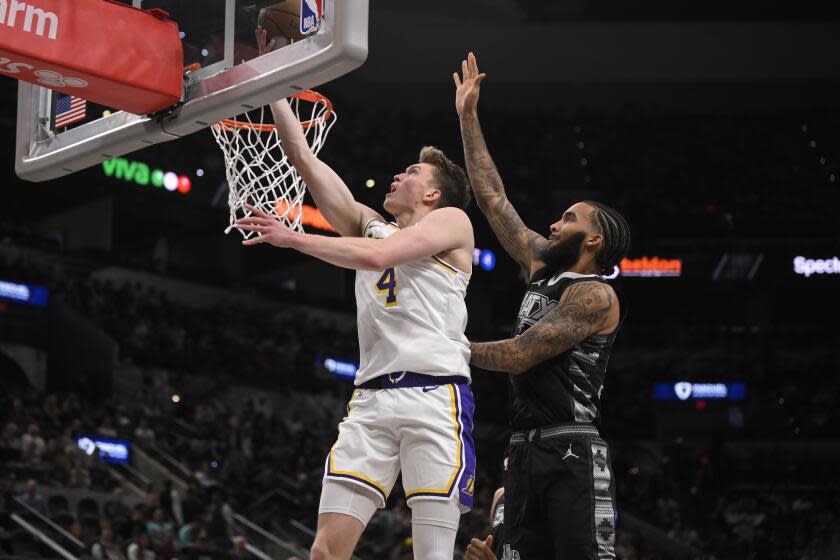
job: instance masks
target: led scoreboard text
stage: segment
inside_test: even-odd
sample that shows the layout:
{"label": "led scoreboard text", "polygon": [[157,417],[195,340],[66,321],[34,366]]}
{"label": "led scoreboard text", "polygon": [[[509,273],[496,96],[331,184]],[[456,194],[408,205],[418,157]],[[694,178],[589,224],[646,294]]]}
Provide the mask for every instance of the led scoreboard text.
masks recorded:
{"label": "led scoreboard text", "polygon": [[0,300],[8,300],[31,306],[44,308],[48,306],[49,293],[48,288],[44,286],[0,280]]}
{"label": "led scoreboard text", "polygon": [[106,176],[111,177],[129,182],[133,182],[140,186],[151,186],[164,189],[170,192],[178,192],[183,195],[188,194],[192,187],[192,181],[188,175],[179,175],[171,171],[167,172],[159,169],[153,169],[148,164],[137,161],[131,161],[124,158],[113,158],[102,163],[103,170]]}
{"label": "led scoreboard text", "polygon": [[840,274],[840,259],[836,256],[824,259],[813,259],[802,256],[798,256],[793,259],[793,269],[796,274],[809,277],[815,274],[820,275],[831,275]]}
{"label": "led scoreboard text", "polygon": [[747,391],[746,384],[741,382],[700,382],[696,383],[681,381],[683,382],[664,382],[654,383],[653,390],[653,400],[678,400],[682,401],[693,400],[745,400]]}
{"label": "led scoreboard text", "polygon": [[614,269],[613,273],[604,277],[608,279],[613,279],[619,276],[628,277],[644,277],[648,278],[652,277],[656,278],[663,277],[681,277],[683,265],[681,258],[663,258],[656,256],[650,257],[644,256],[636,258],[624,258]]}
{"label": "led scoreboard text", "polygon": [[95,436],[83,436],[76,437],[78,447],[87,455],[93,455],[94,451],[98,449],[100,454],[100,459],[105,462],[113,464],[129,464],[130,460],[130,445],[127,440],[106,438]]}

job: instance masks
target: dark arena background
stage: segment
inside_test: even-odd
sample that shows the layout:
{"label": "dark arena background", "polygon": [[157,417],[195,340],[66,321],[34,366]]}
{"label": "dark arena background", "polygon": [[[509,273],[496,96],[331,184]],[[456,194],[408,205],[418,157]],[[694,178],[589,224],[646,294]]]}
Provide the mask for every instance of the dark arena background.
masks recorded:
{"label": "dark arena background", "polygon": [[[464,163],[451,75],[469,50],[477,53],[485,79],[479,109],[484,133],[512,201],[528,225],[543,234],[572,202],[595,198],[623,211],[633,230],[632,248],[613,281],[625,294],[630,310],[607,371],[600,432],[611,445],[619,511],[616,555],[626,560],[693,559],[827,560],[840,558],[840,385],[840,235],[840,20],[836,4],[811,0],[789,3],[578,0],[406,1],[371,2],[370,55],[361,69],[317,88],[334,102],[339,118],[319,156],[335,168],[359,200],[379,210],[393,175],[415,161],[421,145],[432,144]],[[223,234],[228,223],[227,188],[221,153],[207,130],[45,183],[22,182],[14,173],[16,81],[2,77],[0,247],[0,556],[60,559],[49,540],[81,559],[108,548],[123,555],[144,531],[160,558],[305,558],[312,541],[325,458],[350,395],[358,358],[353,273],[288,250],[241,247],[239,233]],[[469,340],[507,339],[523,293],[523,279],[474,204],[469,210],[479,251],[467,298]],[[478,468],[475,509],[462,519],[455,558],[462,558],[469,539],[487,535],[490,500],[501,481],[503,455],[508,437],[506,376],[473,370]],[[412,559],[410,513],[398,488],[367,530],[355,555],[365,559]],[[156,189],[137,168],[180,176],[181,190]]]}

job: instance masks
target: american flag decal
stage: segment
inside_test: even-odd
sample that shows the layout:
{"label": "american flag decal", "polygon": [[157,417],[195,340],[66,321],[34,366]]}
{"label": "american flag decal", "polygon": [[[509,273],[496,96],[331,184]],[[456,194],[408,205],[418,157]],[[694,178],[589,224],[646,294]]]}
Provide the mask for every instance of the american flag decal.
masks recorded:
{"label": "american flag decal", "polygon": [[56,103],[55,128],[63,128],[69,125],[85,119],[86,117],[86,100],[75,96],[67,95],[58,99]]}

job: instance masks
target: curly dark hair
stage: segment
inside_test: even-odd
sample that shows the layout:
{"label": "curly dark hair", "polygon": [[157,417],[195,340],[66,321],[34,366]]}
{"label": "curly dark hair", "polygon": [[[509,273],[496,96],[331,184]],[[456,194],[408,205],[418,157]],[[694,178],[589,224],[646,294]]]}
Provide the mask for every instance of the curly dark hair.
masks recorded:
{"label": "curly dark hair", "polygon": [[628,252],[631,242],[631,232],[629,224],[619,212],[612,208],[596,201],[587,200],[583,202],[594,208],[593,223],[603,238],[603,245],[597,255],[597,263],[603,275],[612,273],[614,266],[618,265]]}

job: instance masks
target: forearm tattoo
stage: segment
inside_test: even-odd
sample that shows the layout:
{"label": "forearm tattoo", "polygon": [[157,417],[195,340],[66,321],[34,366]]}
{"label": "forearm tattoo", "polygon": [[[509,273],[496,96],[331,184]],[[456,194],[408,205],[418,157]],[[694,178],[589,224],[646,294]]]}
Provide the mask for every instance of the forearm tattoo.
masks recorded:
{"label": "forearm tattoo", "polygon": [[477,118],[462,119],[461,126],[467,171],[478,204],[505,250],[520,263],[530,260],[539,248],[540,242],[546,243],[545,239],[528,229],[506,196],[502,180],[489,152]]}
{"label": "forearm tattoo", "polygon": [[565,291],[561,300],[546,316],[518,337],[497,342],[475,343],[471,345],[471,364],[483,369],[516,374],[523,373],[539,363],[556,356],[572,348],[586,338],[606,328],[609,324],[615,303],[614,292],[609,286],[600,282],[581,282],[572,285]]}

